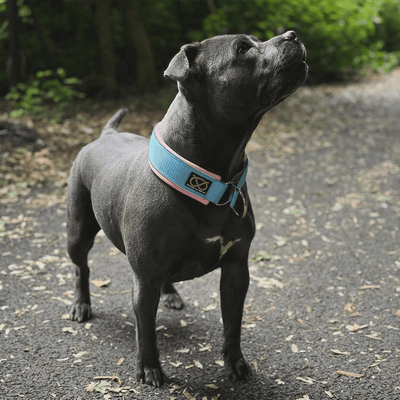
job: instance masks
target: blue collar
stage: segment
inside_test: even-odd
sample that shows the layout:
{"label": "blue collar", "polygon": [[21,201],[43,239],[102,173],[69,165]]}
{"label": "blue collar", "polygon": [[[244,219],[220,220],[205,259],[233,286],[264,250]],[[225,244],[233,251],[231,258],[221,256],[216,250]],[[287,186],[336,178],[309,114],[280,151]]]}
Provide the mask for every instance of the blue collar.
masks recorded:
{"label": "blue collar", "polygon": [[[149,150],[149,164],[153,172],[166,183],[180,192],[206,205],[210,202],[220,206],[230,203],[230,207],[238,217],[244,218],[247,213],[247,202],[246,197],[241,189],[245,181],[248,168],[248,160],[246,157],[244,169],[234,176],[231,181],[226,183],[221,181],[221,177],[202,168],[180,156],[169,147],[161,138],[158,129],[158,125],[156,125],[151,136]],[[243,210],[242,215],[239,215],[234,208],[239,194],[243,203]],[[219,203],[226,193],[227,202]]]}

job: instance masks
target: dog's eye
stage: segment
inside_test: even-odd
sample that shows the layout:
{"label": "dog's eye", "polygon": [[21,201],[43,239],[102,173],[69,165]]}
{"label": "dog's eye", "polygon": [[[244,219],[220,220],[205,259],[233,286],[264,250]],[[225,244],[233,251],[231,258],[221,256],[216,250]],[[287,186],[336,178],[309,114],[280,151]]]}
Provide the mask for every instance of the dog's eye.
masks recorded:
{"label": "dog's eye", "polygon": [[251,46],[246,43],[247,42],[243,42],[239,45],[238,49],[238,53],[243,54],[247,53],[251,47]]}

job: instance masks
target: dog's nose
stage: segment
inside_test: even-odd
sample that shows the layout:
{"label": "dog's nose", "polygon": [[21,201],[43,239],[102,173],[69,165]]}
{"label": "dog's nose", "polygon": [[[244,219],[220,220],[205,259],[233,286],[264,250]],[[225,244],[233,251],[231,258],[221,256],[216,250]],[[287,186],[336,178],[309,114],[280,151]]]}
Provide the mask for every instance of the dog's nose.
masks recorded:
{"label": "dog's nose", "polygon": [[298,37],[295,31],[291,30],[286,32],[283,34],[284,39],[289,41],[293,41],[298,40]]}

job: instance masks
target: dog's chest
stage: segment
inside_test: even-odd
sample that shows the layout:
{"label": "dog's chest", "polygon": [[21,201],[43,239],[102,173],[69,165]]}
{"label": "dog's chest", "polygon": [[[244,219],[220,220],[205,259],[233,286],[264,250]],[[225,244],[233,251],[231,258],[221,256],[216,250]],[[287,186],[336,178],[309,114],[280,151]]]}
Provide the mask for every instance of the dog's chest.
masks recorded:
{"label": "dog's chest", "polygon": [[202,276],[221,266],[224,261],[225,256],[236,247],[240,245],[241,238],[231,239],[225,239],[220,235],[207,238],[197,239],[187,250],[184,257],[179,264],[179,267],[172,277],[171,281],[179,281],[191,279]]}
{"label": "dog's chest", "polygon": [[224,236],[218,235],[216,236],[204,239],[204,242],[211,245],[216,245],[212,247],[217,247],[217,249],[219,245],[220,254],[219,257],[221,259],[235,243],[239,242],[241,239],[239,238],[231,240],[224,240]]}

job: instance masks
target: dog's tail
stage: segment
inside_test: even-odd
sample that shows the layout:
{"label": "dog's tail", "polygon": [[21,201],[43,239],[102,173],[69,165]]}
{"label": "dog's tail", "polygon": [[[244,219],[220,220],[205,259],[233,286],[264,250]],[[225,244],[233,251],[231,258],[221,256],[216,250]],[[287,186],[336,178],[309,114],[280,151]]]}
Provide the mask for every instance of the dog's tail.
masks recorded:
{"label": "dog's tail", "polygon": [[127,108],[120,108],[110,119],[102,130],[101,135],[102,136],[106,134],[112,133],[116,133],[119,125],[122,120],[128,111]]}

